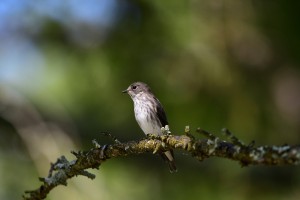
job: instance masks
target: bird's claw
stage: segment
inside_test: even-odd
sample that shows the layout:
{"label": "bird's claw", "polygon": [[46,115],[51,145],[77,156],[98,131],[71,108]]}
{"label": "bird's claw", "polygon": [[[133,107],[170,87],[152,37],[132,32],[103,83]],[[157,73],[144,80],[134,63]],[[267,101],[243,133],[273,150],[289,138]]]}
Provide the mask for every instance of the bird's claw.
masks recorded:
{"label": "bird's claw", "polygon": [[106,149],[108,145],[106,145],[106,144],[102,146],[100,150],[100,159],[104,159],[105,157],[105,153],[104,152]]}

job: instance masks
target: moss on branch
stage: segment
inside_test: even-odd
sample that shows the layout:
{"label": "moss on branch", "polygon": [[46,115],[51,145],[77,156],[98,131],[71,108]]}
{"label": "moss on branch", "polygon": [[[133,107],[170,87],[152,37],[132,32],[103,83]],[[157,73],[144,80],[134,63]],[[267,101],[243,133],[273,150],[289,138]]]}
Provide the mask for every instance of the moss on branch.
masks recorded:
{"label": "moss on branch", "polygon": [[231,159],[239,162],[242,166],[253,165],[298,165],[300,161],[300,146],[291,146],[287,145],[279,146],[263,146],[255,147],[252,141],[248,146],[231,134],[227,129],[223,130],[229,141],[223,140],[208,132],[201,129],[197,129],[198,134],[199,133],[206,137],[201,139],[191,135],[188,127],[186,127],[184,136],[170,135],[168,129],[164,130],[168,133],[162,136],[149,135],[146,139],[121,143],[114,137],[114,144],[101,145],[94,141],[94,148],[83,152],[72,152],[77,159],[69,161],[62,155],[50,168],[48,177],[39,179],[43,183],[38,189],[30,191],[26,191],[22,198],[29,200],[45,199],[49,192],[58,185],[67,185],[67,180],[75,176],[82,175],[94,179],[96,176],[85,170],[92,168],[99,168],[103,162],[111,158],[122,157],[146,153],[157,153],[165,151],[169,149],[186,151],[193,157],[201,161],[210,157],[219,157]]}

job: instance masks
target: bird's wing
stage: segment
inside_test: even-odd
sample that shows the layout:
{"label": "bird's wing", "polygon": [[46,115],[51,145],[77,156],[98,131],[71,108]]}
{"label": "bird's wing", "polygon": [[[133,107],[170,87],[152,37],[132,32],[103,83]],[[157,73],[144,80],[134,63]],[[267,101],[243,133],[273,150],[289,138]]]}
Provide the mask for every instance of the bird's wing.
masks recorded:
{"label": "bird's wing", "polygon": [[158,99],[156,99],[157,103],[156,109],[157,115],[159,119],[162,126],[162,127],[166,127],[164,126],[168,125],[168,123],[166,115],[164,110]]}

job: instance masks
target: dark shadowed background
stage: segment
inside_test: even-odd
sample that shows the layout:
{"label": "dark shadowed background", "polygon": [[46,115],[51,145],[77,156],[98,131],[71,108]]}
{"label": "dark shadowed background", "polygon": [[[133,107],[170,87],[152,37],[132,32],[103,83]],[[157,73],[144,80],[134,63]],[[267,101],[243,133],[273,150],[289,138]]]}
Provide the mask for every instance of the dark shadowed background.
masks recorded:
{"label": "dark shadowed background", "polygon": [[[0,179],[0,199],[19,199],[24,191],[39,187],[38,177],[47,176],[49,165],[62,155],[73,160],[70,150],[85,150],[92,147],[91,139],[97,139],[101,143],[110,143],[111,139],[101,136],[100,132],[109,132],[122,141],[137,140],[144,136],[134,119],[132,100],[121,92],[133,81],[143,81],[149,84],[166,109],[172,134],[183,134],[186,124],[193,130],[199,127],[219,135],[222,128],[226,127],[246,143],[255,140],[257,145],[300,144],[300,47],[299,4],[277,0],[269,1],[247,0],[242,1],[202,0],[175,1],[88,0],[82,1],[70,0],[2,0],[0,4]],[[201,163],[177,150],[176,154],[178,173],[170,174],[166,165],[156,156],[151,154],[111,160],[102,165],[99,171],[93,170],[97,177],[93,181],[83,177],[76,177],[69,181],[68,187],[59,186],[50,193],[48,199],[105,199],[142,199],[146,200],[181,199],[300,199],[300,167],[270,167],[254,166],[242,168],[235,162],[214,157]]]}

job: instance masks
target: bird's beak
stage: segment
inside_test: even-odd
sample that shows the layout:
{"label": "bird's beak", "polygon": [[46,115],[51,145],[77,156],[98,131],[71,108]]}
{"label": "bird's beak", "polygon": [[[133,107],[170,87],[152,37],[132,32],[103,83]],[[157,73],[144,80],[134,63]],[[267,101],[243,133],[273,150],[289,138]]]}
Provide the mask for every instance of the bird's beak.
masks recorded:
{"label": "bird's beak", "polygon": [[124,90],[123,89],[122,93],[128,93],[128,89]]}

